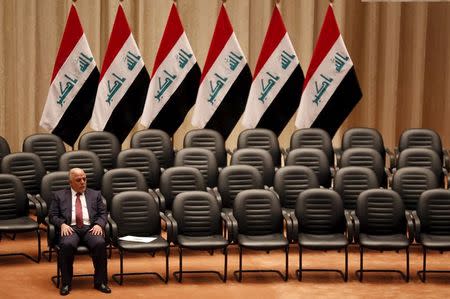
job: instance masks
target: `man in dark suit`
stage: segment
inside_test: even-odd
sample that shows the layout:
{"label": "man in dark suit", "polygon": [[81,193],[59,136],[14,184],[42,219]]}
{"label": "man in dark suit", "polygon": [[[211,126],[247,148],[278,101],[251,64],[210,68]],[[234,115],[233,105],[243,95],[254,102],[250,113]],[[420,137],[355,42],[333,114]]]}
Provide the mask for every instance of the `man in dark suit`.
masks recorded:
{"label": "man in dark suit", "polygon": [[55,199],[52,201],[49,213],[50,221],[60,230],[59,253],[59,261],[61,270],[62,282],[60,290],[60,295],[68,295],[71,289],[71,284],[73,273],[73,268],[74,254],[79,243],[81,242],[89,248],[92,258],[95,270],[94,279],[94,287],[104,293],[110,293],[111,291],[107,284],[107,259],[104,229],[107,221],[107,212],[99,191],[86,188],[87,182],[85,172],[79,168],[72,168],[69,173],[69,181],[71,188],[55,192]]}

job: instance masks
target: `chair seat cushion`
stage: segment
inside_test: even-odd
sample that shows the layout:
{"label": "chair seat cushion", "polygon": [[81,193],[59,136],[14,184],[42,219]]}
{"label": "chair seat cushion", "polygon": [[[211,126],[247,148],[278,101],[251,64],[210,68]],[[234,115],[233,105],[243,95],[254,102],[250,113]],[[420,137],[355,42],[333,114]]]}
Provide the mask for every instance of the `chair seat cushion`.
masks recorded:
{"label": "chair seat cushion", "polygon": [[159,235],[155,235],[150,237],[156,237],[156,239],[148,243],[118,240],[118,246],[120,250],[135,252],[150,252],[159,250],[167,248],[169,244],[166,240]]}
{"label": "chair seat cushion", "polygon": [[212,249],[223,248],[228,245],[228,241],[221,235],[203,236],[194,236],[178,235],[178,242],[181,247],[185,247],[191,249],[201,249],[199,250],[206,249],[204,250]]}
{"label": "chair seat cushion", "polygon": [[345,247],[348,245],[348,241],[344,234],[340,233],[332,234],[326,234],[322,235],[301,233],[298,236],[298,242],[300,246],[310,249],[315,250],[327,250],[340,249]]}
{"label": "chair seat cushion", "polygon": [[363,247],[371,249],[380,250],[394,250],[405,249],[409,246],[409,242],[405,234],[380,235],[370,235],[362,233],[359,236],[359,244]]}
{"label": "chair seat cushion", "polygon": [[420,233],[420,243],[425,247],[429,249],[444,250],[450,250],[450,235],[436,235],[424,233]]}
{"label": "chair seat cushion", "polygon": [[283,248],[287,246],[288,242],[286,238],[280,233],[276,234],[260,235],[257,236],[239,234],[237,239],[240,246],[257,250],[269,250]]}
{"label": "chair seat cushion", "polygon": [[37,222],[26,216],[10,219],[0,220],[0,232],[23,232],[32,231],[38,229],[39,226]]}

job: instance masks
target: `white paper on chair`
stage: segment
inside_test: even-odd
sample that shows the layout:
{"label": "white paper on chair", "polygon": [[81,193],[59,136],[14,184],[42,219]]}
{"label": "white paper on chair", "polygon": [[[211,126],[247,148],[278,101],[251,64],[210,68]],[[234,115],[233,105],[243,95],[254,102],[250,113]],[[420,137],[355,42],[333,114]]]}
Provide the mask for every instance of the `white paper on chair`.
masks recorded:
{"label": "white paper on chair", "polygon": [[125,241],[138,242],[145,243],[149,243],[157,239],[155,238],[157,237],[145,237],[133,236],[129,235],[127,236],[121,237],[118,239]]}

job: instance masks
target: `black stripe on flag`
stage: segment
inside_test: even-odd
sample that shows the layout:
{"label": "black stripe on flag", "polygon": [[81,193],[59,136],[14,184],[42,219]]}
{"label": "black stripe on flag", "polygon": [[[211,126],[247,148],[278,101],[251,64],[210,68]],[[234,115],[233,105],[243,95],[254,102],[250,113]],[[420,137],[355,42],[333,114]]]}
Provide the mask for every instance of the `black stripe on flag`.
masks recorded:
{"label": "black stripe on flag", "polygon": [[248,63],[243,69],[225,96],[221,103],[205,126],[205,128],[212,129],[220,132],[225,140],[228,138],[245,109],[248,96],[252,81],[252,75]]}
{"label": "black stripe on flag", "polygon": [[140,117],[142,113],[150,80],[149,74],[144,66],[138,75],[112,113],[103,131],[105,131],[115,134],[121,144],[123,142]]}
{"label": "black stripe on flag", "polygon": [[183,122],[187,114],[195,103],[198,90],[199,82],[201,73],[198,64],[196,63],[187,74],[180,85],[160,111],[150,125],[150,128],[164,130],[169,136],[173,136],[176,131]]}
{"label": "black stripe on flag", "polygon": [[341,125],[359,101],[362,96],[362,93],[355,72],[354,67],[352,67],[339,85],[334,93],[323,108],[311,126],[313,128],[321,128],[327,131],[332,138]]}
{"label": "black stripe on flag", "polygon": [[272,130],[277,136],[281,133],[296,111],[299,105],[304,78],[303,73],[299,65],[298,64],[290,77],[262,116],[256,127],[259,128],[264,128]]}
{"label": "black stripe on flag", "polygon": [[73,147],[77,139],[89,121],[92,115],[99,79],[99,72],[97,68],[94,68],[93,70],[61,118],[57,125],[52,131],[52,133],[60,137],[64,142]]}

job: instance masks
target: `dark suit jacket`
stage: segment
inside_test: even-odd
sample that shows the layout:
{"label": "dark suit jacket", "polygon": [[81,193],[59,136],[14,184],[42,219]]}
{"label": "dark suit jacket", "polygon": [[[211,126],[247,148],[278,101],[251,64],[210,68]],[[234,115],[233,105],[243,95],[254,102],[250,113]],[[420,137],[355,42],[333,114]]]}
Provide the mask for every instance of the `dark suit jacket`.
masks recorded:
{"label": "dark suit jacket", "polygon": [[[49,212],[50,222],[59,228],[64,223],[70,225],[72,220],[72,198],[71,189],[60,190],[54,193],[55,197],[51,204]],[[97,224],[104,228],[107,220],[107,212],[106,207],[102,200],[100,191],[93,190],[88,188],[84,193],[90,220],[91,227]]]}

